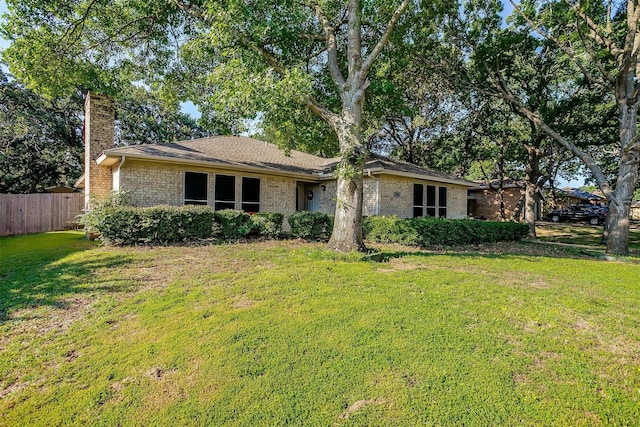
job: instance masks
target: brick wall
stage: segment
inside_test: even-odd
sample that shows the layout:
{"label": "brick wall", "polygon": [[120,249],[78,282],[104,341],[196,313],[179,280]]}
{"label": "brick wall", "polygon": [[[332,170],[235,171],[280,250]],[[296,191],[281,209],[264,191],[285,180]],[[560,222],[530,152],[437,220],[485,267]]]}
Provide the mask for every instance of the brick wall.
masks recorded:
{"label": "brick wall", "polygon": [[[411,178],[401,177],[383,174],[379,177],[380,181],[379,186],[380,215],[395,215],[402,218],[409,218],[413,217],[413,184],[429,185],[447,188],[447,218],[458,219],[466,218],[467,214],[467,187]],[[369,188],[369,191],[365,195],[365,205],[370,212],[375,212],[371,207],[375,202],[375,184],[373,179],[370,179],[369,184],[365,185],[365,189]]]}
{"label": "brick wall", "polygon": [[336,202],[337,180],[330,180],[328,181],[322,181],[320,186],[325,186],[324,192],[321,187],[320,193],[319,212],[327,213],[333,215],[335,212]]}
{"label": "brick wall", "polygon": [[[413,183],[419,183],[425,185],[443,186],[447,187],[447,217],[457,219],[467,218],[467,187],[389,175],[371,177],[365,176],[363,180],[363,215],[368,216],[377,215],[395,215],[402,218],[411,218],[413,214]],[[322,182],[326,187],[326,191],[321,192],[320,211],[333,214],[335,210],[335,204],[336,180]]]}
{"label": "brick wall", "polygon": [[112,174],[109,168],[98,167],[96,160],[106,149],[113,148],[114,142],[114,122],[115,110],[114,101],[109,97],[89,92],[86,98],[84,108],[85,120],[84,133],[85,155],[85,207],[88,207],[91,196],[99,200],[105,197],[112,190]]}
{"label": "brick wall", "polygon": [[[215,174],[232,175],[236,177],[236,209],[241,209],[242,187],[242,177],[261,178],[260,211],[281,213],[285,215],[284,228],[289,231],[287,217],[296,211],[296,185],[299,179],[261,174],[236,172],[217,169],[127,160],[119,171],[120,190],[127,191],[129,202],[137,206],[150,206],[165,204],[178,206],[184,204],[184,172],[208,173],[208,204],[213,207],[215,199]],[[386,175],[378,177],[365,177],[363,181],[364,188],[363,215],[393,215],[409,218],[413,216],[413,183],[419,183],[424,185],[447,186],[447,218],[465,218],[467,214],[467,187]],[[332,214],[335,212],[336,179],[320,182],[319,201],[319,211]],[[325,186],[324,192],[320,186]],[[376,211],[379,202],[379,212]]]}
{"label": "brick wall", "polygon": [[[500,209],[500,198],[497,191],[489,190],[473,190],[473,197],[470,201],[469,206],[470,214],[477,218],[484,218],[490,220],[501,220]],[[514,220],[514,214],[517,210],[518,204],[524,196],[524,191],[518,188],[506,188],[504,191],[505,220]]]}

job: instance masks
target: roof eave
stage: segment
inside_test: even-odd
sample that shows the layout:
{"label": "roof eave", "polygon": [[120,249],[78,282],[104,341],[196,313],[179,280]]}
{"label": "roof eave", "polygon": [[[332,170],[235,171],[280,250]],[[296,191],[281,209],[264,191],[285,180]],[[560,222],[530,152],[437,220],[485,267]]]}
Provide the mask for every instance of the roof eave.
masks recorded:
{"label": "roof eave", "polygon": [[[473,187],[477,185],[477,184],[470,181],[460,179],[443,177],[427,174],[429,173],[422,174],[400,171],[382,168],[370,168],[371,174],[383,174],[406,177],[410,178],[440,182],[462,186],[469,187]],[[365,169],[365,173],[368,171]]]}
{"label": "roof eave", "polygon": [[157,156],[142,154],[133,154],[129,153],[123,154],[108,153],[106,152],[97,158],[97,165],[109,167],[119,163],[122,157],[126,155],[127,161],[132,160],[147,161],[159,163],[177,164],[213,168],[232,171],[240,171],[257,173],[269,175],[284,176],[308,180],[319,180],[320,176],[314,176],[312,172],[308,173],[293,172],[280,169],[276,169],[255,167],[237,164],[220,163],[208,160],[184,159],[173,157]]}

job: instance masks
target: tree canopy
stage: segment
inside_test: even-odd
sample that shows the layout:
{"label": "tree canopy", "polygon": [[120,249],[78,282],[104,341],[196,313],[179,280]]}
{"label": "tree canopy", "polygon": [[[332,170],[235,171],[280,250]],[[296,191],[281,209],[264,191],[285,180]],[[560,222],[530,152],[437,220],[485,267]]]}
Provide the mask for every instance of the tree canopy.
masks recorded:
{"label": "tree canopy", "polygon": [[[0,68],[0,156],[0,193],[31,193],[45,191],[48,187],[63,186],[72,187],[81,174],[84,163],[82,133],[83,98],[79,90],[68,97],[48,99],[27,88]],[[207,136],[211,133],[199,127],[192,118],[173,107],[161,103],[143,88],[130,86],[116,104],[116,144],[121,145],[152,143],[162,143]]]}

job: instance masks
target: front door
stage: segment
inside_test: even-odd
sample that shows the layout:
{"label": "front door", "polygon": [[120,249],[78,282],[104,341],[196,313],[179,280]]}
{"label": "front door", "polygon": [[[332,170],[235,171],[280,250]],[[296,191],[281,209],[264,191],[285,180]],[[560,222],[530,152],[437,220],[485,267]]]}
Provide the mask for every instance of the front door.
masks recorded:
{"label": "front door", "polygon": [[320,185],[313,183],[297,182],[296,207],[296,211],[302,211],[317,212],[319,209]]}

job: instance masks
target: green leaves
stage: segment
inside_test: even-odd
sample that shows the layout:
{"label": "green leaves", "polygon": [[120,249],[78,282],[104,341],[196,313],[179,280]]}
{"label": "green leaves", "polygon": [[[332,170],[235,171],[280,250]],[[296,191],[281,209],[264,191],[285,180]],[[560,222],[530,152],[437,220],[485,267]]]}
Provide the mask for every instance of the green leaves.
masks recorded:
{"label": "green leaves", "polygon": [[64,99],[48,100],[25,88],[10,76],[4,74],[0,68],[0,193],[30,193],[42,191],[49,186],[71,186],[81,173],[82,139],[81,130],[82,126],[78,114],[81,110],[82,100],[78,95]]}

